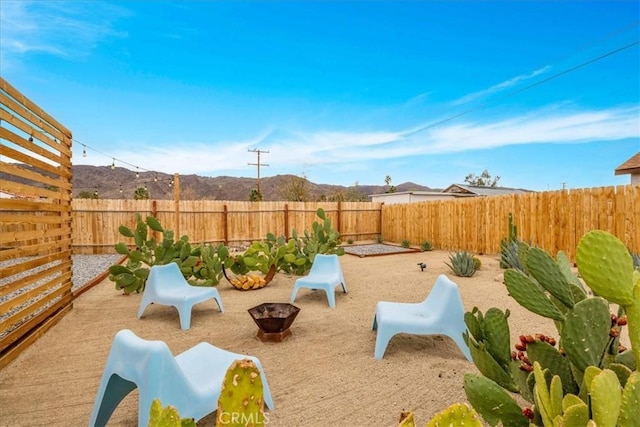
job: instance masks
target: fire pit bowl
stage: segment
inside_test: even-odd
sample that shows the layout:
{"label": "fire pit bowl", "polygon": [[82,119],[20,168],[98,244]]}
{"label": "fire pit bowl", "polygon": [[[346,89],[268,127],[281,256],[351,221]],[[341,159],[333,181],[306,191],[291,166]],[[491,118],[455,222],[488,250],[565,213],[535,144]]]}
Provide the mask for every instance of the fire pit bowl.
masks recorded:
{"label": "fire pit bowl", "polygon": [[263,303],[247,310],[259,328],[257,336],[262,342],[281,342],[291,335],[290,327],[301,309],[289,303]]}

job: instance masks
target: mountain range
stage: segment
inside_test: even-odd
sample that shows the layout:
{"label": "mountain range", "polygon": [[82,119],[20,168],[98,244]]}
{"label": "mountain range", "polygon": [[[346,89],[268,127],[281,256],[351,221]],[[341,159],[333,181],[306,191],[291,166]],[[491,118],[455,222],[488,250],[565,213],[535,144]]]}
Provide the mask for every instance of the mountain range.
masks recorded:
{"label": "mountain range", "polygon": [[[146,187],[151,199],[174,199],[174,176],[158,172],[148,171],[138,173],[121,167],[74,165],[72,171],[73,196],[78,197],[98,194],[98,198],[109,199],[133,198],[137,188]],[[369,201],[368,195],[386,193],[391,187],[386,185],[354,185],[349,187],[334,185],[313,183],[302,177],[294,175],[276,175],[276,176],[260,178],[260,189],[264,201],[289,200],[311,201],[320,200]],[[251,192],[257,188],[257,178],[220,176],[216,177],[208,177],[196,175],[179,175],[180,200],[249,200]],[[393,185],[396,191],[441,191],[411,182],[406,182],[398,185]]]}

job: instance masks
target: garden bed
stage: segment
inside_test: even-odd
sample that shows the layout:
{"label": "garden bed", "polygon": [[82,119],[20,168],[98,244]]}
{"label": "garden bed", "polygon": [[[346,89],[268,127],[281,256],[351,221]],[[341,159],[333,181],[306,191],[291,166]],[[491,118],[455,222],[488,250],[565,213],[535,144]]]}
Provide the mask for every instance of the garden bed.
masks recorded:
{"label": "garden bed", "polygon": [[402,253],[406,253],[421,252],[417,249],[413,248],[407,248],[399,246],[386,244],[380,244],[377,243],[373,244],[365,244],[347,245],[343,246],[346,254],[353,255],[360,257],[380,256],[397,254]]}

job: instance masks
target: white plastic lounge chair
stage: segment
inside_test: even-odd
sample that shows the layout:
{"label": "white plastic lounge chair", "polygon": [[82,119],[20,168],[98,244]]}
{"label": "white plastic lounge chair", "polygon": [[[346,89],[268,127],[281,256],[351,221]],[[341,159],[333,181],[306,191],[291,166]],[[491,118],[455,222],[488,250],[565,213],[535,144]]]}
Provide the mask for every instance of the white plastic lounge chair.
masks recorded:
{"label": "white plastic lounge chair", "polygon": [[308,288],[314,290],[321,289],[326,292],[329,305],[331,308],[335,308],[335,288],[341,284],[344,293],[347,293],[347,289],[339,260],[338,255],[334,254],[317,254],[314,259],[311,269],[308,275],[296,280],[291,294],[290,303],[294,302],[299,288]]}
{"label": "white plastic lounge chair", "polygon": [[218,290],[214,287],[203,287],[191,286],[184,278],[177,264],[173,262],[165,265],[155,265],[151,267],[138,311],[137,316],[140,319],[148,305],[154,303],[175,307],[178,311],[180,321],[181,329],[186,330],[190,329],[191,315],[192,307],[196,304],[214,298],[218,305],[220,312],[224,311],[221,298]]}
{"label": "white plastic lounge chair", "polygon": [[394,335],[401,333],[420,335],[445,335],[453,339],[468,360],[472,361],[469,349],[463,339],[463,332],[467,330],[464,321],[464,307],[456,284],[444,275],[439,275],[433,288],[425,300],[419,303],[377,302],[373,324],[373,329],[377,331],[374,355],[375,359],[382,359],[389,342]]}
{"label": "white plastic lounge chair", "polygon": [[174,357],[166,343],[162,341],[150,341],[142,339],[126,328],[115,335],[98,390],[89,423],[90,427],[105,426],[119,403],[135,388],[139,388],[138,426],[147,426],[152,402],[157,397],[163,406],[173,405],[183,418],[193,418],[197,421],[216,410],[224,376],[235,359],[251,359],[260,370],[263,384],[264,403],[272,411],[274,407],[272,397],[261,363],[256,357],[230,352],[203,342]]}

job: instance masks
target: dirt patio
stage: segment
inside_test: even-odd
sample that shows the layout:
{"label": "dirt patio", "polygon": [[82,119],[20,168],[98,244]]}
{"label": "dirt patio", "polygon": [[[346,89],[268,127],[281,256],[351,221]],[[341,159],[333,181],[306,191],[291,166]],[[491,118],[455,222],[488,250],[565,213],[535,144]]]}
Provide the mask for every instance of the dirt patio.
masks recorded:
{"label": "dirt patio", "polygon": [[[292,326],[293,335],[283,343],[263,343],[255,338],[257,328],[246,310],[263,302],[288,302],[296,277],[279,273],[265,289],[241,293],[224,280],[219,287],[226,312],[220,313],[213,301],[196,305],[193,311],[191,330],[180,330],[177,312],[173,307],[150,306],[141,320],[135,318],[141,294],[125,296],[107,279],[79,297],[68,314],[15,361],[0,372],[0,426],[86,426],[114,333],[122,329],[131,329],[142,338],[165,340],[175,355],[204,340],[227,350],[257,356],[264,366],[276,408],[267,413],[268,426],[395,426],[402,410],[414,411],[418,425],[424,425],[436,413],[452,403],[466,401],[462,386],[464,373],[478,371],[464,357],[452,340],[445,337],[399,335],[392,339],[382,360],[373,359],[375,332],[371,329],[375,306],[378,301],[420,302],[425,298],[439,274],[446,274],[458,284],[467,311],[477,306],[484,311],[492,306],[511,309],[510,323],[513,344],[522,333],[556,333],[552,323],[530,314],[507,296],[496,256],[481,256],[482,268],[471,278],[454,277],[446,264],[449,252],[434,251],[359,258],[350,254],[340,258],[349,293],[336,295],[336,309],[329,309],[325,293],[302,289],[294,304],[302,309]],[[132,392],[117,408],[109,423],[114,426],[135,426],[137,419],[137,392]],[[215,426],[215,417],[210,414],[197,425]],[[417,265],[421,261],[428,265],[424,271]]]}

